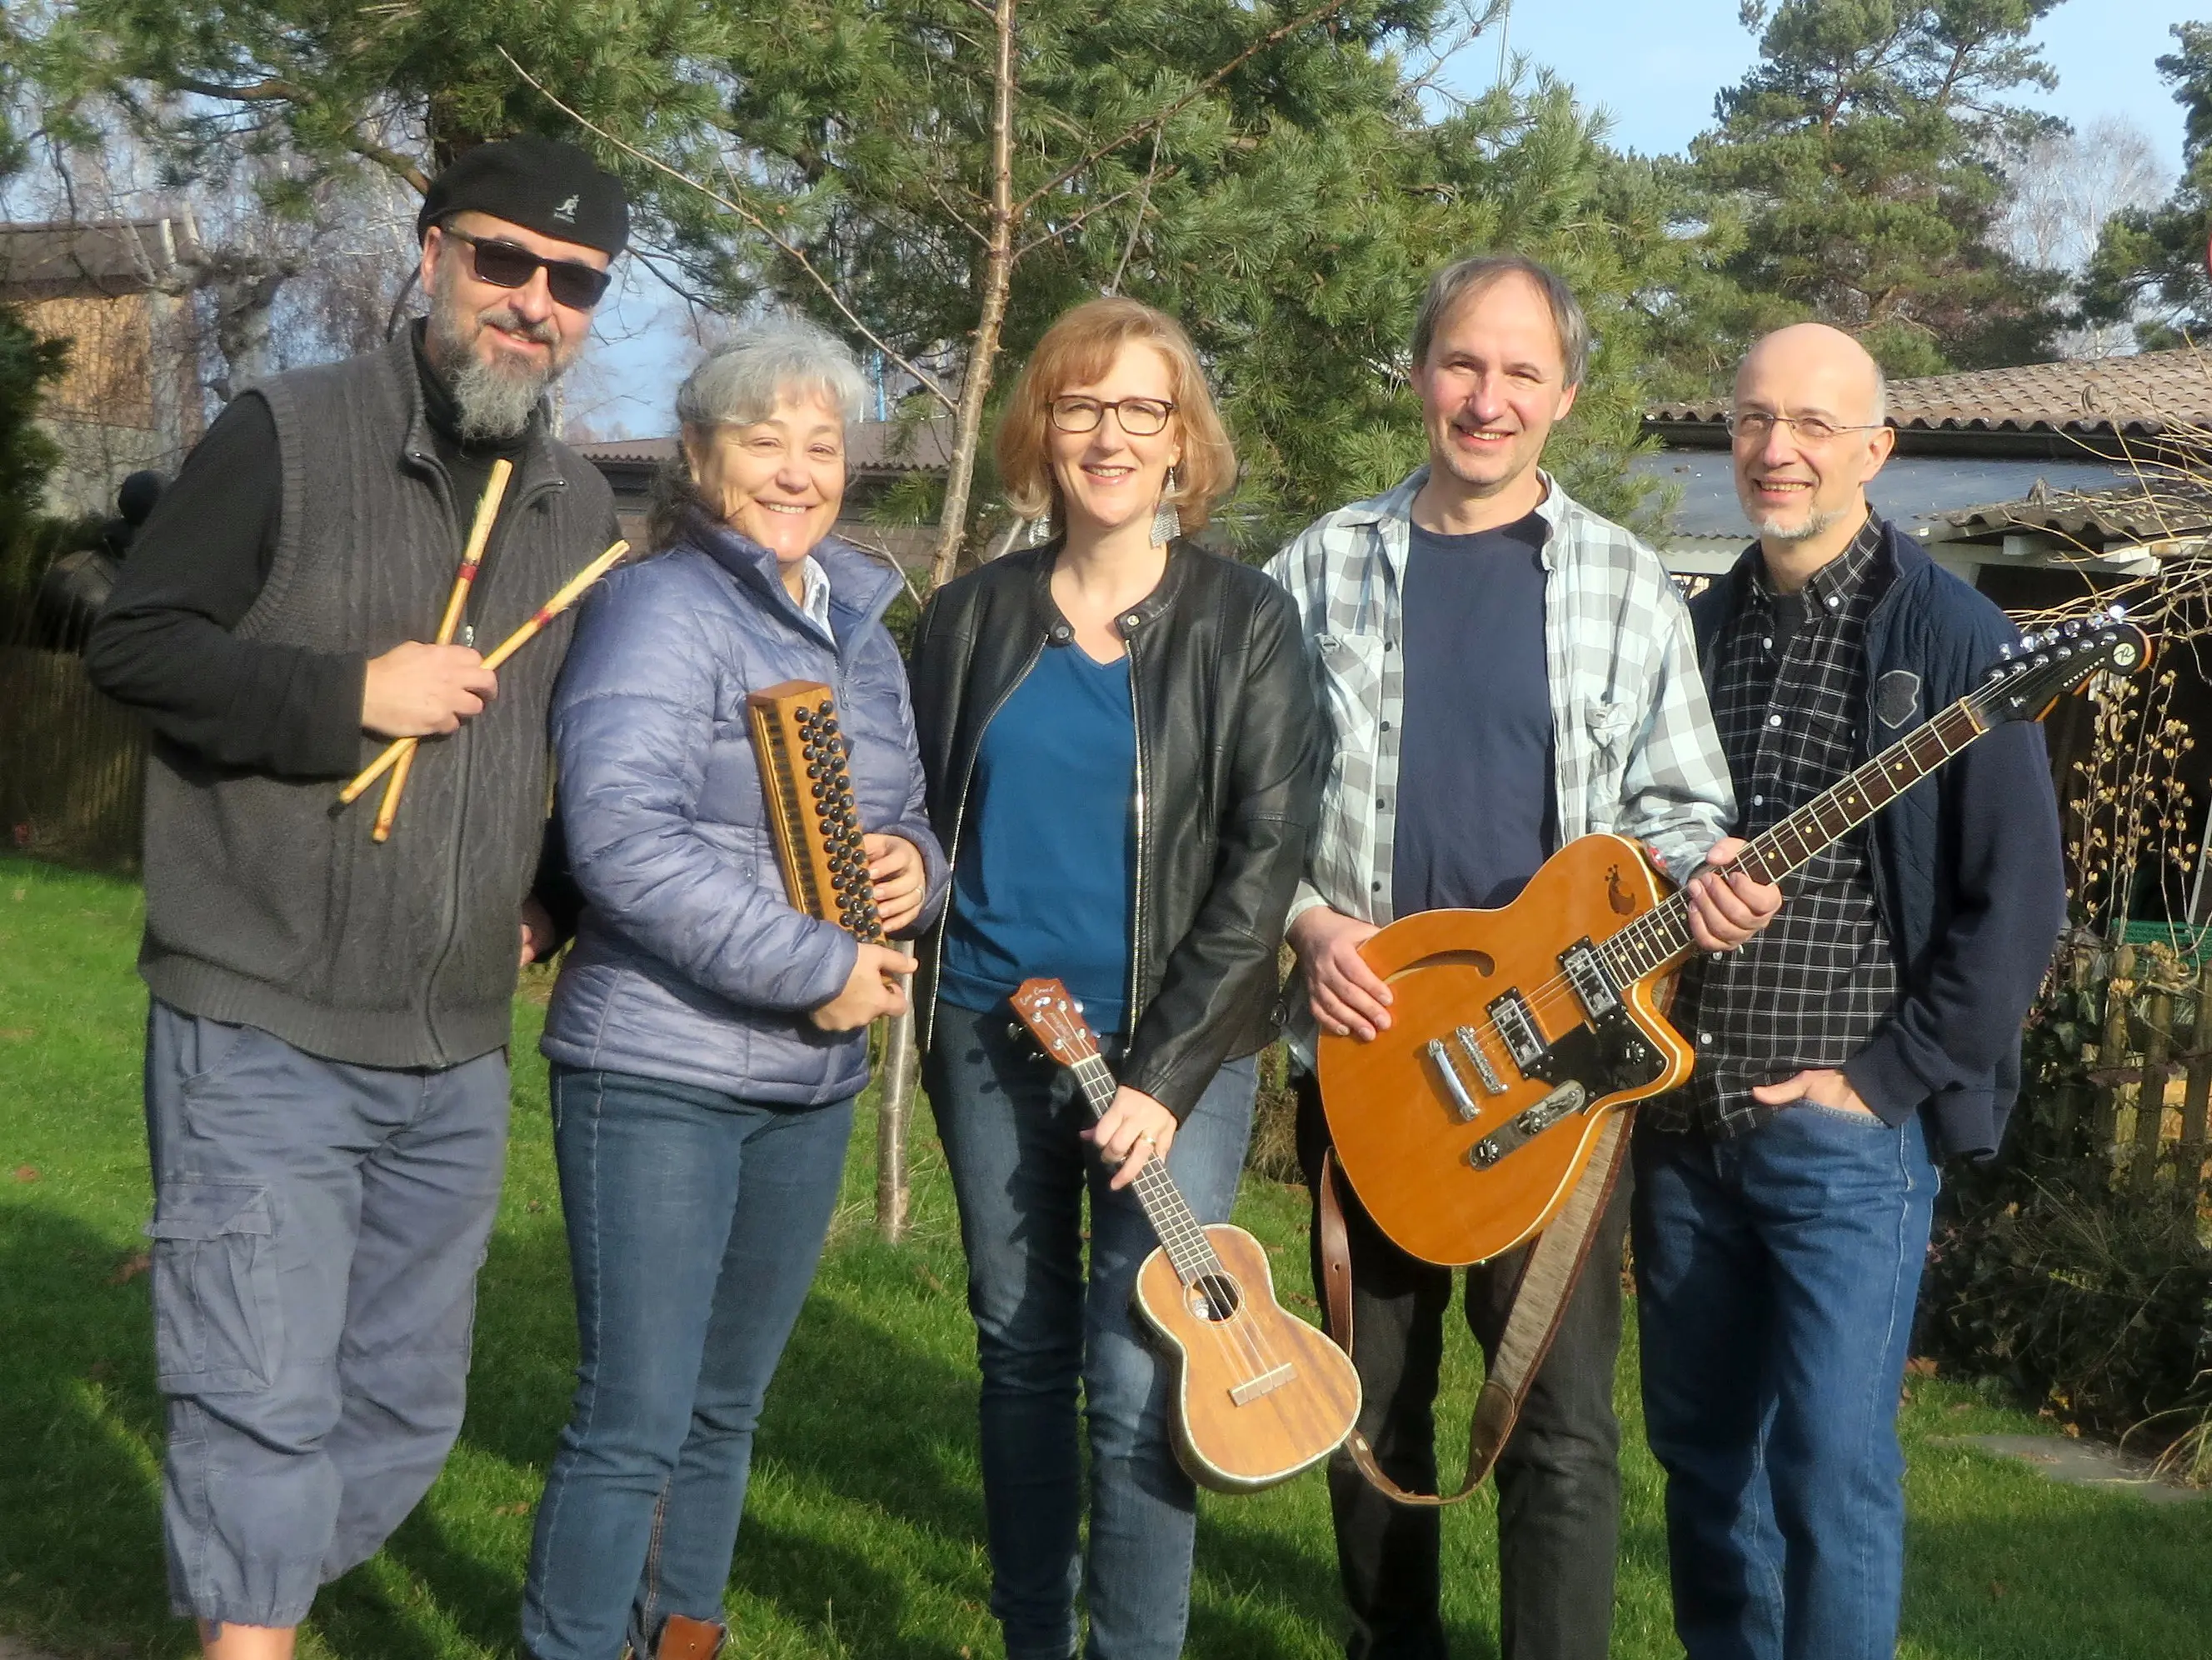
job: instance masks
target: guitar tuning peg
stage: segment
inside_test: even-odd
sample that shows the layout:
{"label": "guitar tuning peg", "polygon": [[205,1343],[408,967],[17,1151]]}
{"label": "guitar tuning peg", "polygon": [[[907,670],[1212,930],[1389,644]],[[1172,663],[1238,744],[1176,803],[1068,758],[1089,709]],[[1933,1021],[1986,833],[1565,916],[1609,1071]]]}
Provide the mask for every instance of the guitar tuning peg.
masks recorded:
{"label": "guitar tuning peg", "polygon": [[2009,660],[2014,656],[2014,648],[2011,643],[2008,642],[2000,646],[2000,660]]}

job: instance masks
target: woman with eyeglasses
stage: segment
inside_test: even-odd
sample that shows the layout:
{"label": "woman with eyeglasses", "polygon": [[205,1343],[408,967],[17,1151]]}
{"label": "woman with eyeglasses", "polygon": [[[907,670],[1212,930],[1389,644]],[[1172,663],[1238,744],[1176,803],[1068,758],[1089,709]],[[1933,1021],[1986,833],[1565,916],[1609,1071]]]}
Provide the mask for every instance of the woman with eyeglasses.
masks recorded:
{"label": "woman with eyeglasses", "polygon": [[[1078,1651],[1078,1591],[1085,1593],[1092,1660],[1170,1660],[1182,1650],[1194,1535],[1194,1490],[1171,1451],[1165,1373],[1133,1323],[1128,1292],[1155,1241],[1129,1185],[1146,1160],[1161,1158],[1201,1221],[1226,1220],[1237,1188],[1255,1092],[1255,1055],[1273,1035],[1278,950],[1311,823],[1320,747],[1295,610],[1264,575],[1185,538],[1234,482],[1235,456],[1185,331],[1160,312],[1118,298],[1079,305],[1046,331],[1014,389],[995,440],[999,476],[1012,503],[1055,534],[942,588],[926,613],[911,665],[932,822],[955,862],[944,923],[925,945],[919,1000],[930,1095],[957,1193],[981,1369],[981,1456],[993,1596],[1009,1660],[1067,1660]],[[1077,994],[1121,1082],[1110,1109],[1094,1126],[1073,1079],[1009,1033],[1008,994],[1031,976],[1060,978]],[[1085,1511],[1078,1395],[1089,1434],[1088,1556],[1078,1550]]]}

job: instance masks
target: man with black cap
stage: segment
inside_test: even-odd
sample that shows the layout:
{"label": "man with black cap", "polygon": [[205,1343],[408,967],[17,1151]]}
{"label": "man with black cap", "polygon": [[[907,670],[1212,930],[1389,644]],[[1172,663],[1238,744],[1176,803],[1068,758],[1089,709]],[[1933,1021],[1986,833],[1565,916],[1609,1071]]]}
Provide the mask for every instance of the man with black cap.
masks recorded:
{"label": "man with black cap", "polygon": [[[434,1480],[460,1426],[475,1289],[501,1179],[508,1099],[506,1053],[516,965],[552,945],[545,915],[528,900],[544,827],[546,707],[568,635],[563,619],[493,676],[471,643],[432,645],[471,516],[496,459],[514,467],[458,638],[503,637],[616,536],[611,492],[593,469],[547,433],[541,398],[580,350],[628,227],[622,185],[572,146],[531,137],[471,149],[432,183],[418,224],[429,316],[381,351],[277,376],[241,392],[217,420],[146,524],[86,654],[93,678],[151,723],[145,828],[146,927],[139,965],[152,993],[146,1059],[158,1385],[168,1400],[163,1512],[172,1600],[217,1660],[288,1656],[318,1587],[372,1555]],[[337,787],[392,738],[426,737],[391,844],[374,844],[365,813],[331,814]]]}

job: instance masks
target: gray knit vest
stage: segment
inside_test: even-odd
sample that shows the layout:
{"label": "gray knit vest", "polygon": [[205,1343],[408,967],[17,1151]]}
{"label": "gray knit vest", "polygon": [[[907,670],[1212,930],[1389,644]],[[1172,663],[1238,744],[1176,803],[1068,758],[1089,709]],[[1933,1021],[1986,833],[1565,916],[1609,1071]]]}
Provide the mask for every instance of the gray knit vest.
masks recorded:
{"label": "gray knit vest", "polygon": [[[158,738],[149,759],[144,842],[147,925],[139,967],[154,995],[192,1014],[258,1027],[317,1056],[381,1067],[444,1067],[488,1052],[508,1042],[521,906],[533,879],[547,805],[546,709],[572,626],[564,617],[501,668],[497,699],[453,738],[425,741],[416,758],[392,840],[378,847],[369,835],[383,784],[333,819],[338,781],[300,781],[220,766]],[[234,631],[238,637],[368,656],[434,635],[475,503],[453,502],[426,424],[411,342],[404,334],[384,351],[283,375],[257,386],[277,431],[283,481],[279,544],[264,591]],[[485,649],[506,636],[612,538],[612,496],[595,468],[536,432],[509,489],[475,604],[478,642]],[[359,757],[364,766],[384,745],[364,734]]]}

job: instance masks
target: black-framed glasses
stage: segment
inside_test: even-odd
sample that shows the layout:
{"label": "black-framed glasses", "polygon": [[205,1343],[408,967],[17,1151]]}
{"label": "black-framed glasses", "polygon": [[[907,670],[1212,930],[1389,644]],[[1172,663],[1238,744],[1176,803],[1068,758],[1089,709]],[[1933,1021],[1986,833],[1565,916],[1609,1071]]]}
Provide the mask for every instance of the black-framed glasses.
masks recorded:
{"label": "black-framed glasses", "polygon": [[1067,396],[1051,399],[1047,410],[1053,427],[1070,434],[1086,434],[1097,429],[1109,410],[1114,413],[1124,434],[1132,436],[1151,436],[1161,433],[1177,406],[1171,401],[1145,398],[1132,398],[1107,401],[1084,396]]}
{"label": "black-framed glasses", "polygon": [[1844,433],[1881,429],[1887,423],[1846,424],[1835,423],[1818,416],[1790,417],[1760,410],[1730,413],[1724,421],[1732,438],[1764,443],[1778,425],[1789,429],[1800,442],[1814,447],[1821,446]]}
{"label": "black-framed glasses", "polygon": [[441,234],[466,245],[471,250],[473,273],[478,280],[504,289],[520,289],[527,285],[540,268],[546,272],[550,295],[556,302],[574,310],[590,310],[599,301],[611,281],[611,272],[578,261],[548,259],[512,241],[502,239],[478,238],[449,226],[441,226]]}

